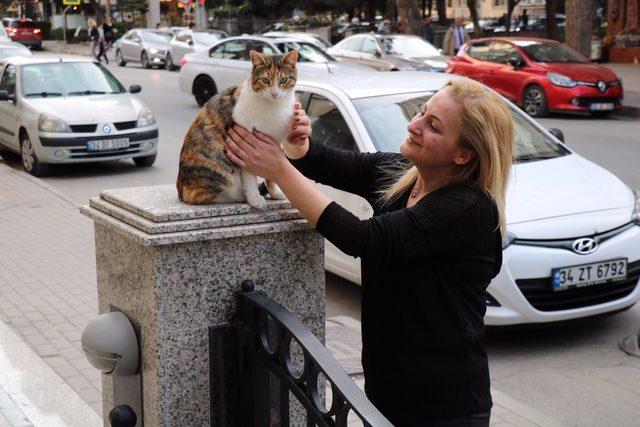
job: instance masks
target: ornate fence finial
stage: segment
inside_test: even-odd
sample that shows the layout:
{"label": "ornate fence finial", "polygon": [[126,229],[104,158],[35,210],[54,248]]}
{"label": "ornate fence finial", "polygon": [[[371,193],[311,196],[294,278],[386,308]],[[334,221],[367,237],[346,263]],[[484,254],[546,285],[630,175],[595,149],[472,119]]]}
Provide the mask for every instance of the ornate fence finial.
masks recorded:
{"label": "ornate fence finial", "polygon": [[252,292],[253,292],[255,287],[253,281],[251,280],[246,280],[242,282],[241,286],[241,290],[243,293]]}

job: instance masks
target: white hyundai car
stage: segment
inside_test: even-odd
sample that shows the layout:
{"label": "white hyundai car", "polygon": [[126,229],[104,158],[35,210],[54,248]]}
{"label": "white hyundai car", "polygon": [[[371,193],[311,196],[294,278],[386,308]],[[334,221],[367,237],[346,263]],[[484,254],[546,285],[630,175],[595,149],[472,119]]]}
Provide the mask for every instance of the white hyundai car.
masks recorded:
{"label": "white hyundai car", "polygon": [[169,48],[167,53],[165,66],[168,70],[173,71],[179,69],[178,65],[181,61],[184,55],[199,52],[208,48],[220,40],[230,36],[222,30],[196,30],[186,29],[175,34],[169,44]]}
{"label": "white hyundai car", "polygon": [[[488,287],[486,325],[550,322],[619,311],[631,307],[640,298],[640,204],[638,195],[611,173],[580,156],[511,103],[515,125],[517,154],[508,191],[506,211],[508,237],[503,251],[504,259],[501,271]],[[449,79],[460,77],[425,72],[374,72],[367,74],[326,76],[322,79],[298,81],[295,95],[313,122],[313,139],[331,147],[362,152],[398,152],[407,124],[425,101]],[[326,246],[326,269],[355,283],[360,283],[360,261],[344,254],[327,241]],[[361,218],[371,217],[373,209],[365,200],[355,195],[320,185],[322,191]],[[561,132],[553,131],[561,139]]]}
{"label": "white hyundai car", "polygon": [[[66,59],[55,57],[11,57],[0,61],[0,151],[20,153],[25,170],[34,175],[41,175],[49,163],[67,163],[90,162],[132,158],[137,166],[151,166],[156,158],[158,142],[158,127],[151,109],[136,97],[129,94],[113,75],[97,61],[86,59]],[[130,93],[140,92],[140,86],[134,85],[129,88]]]}
{"label": "white hyundai car", "polygon": [[340,74],[367,71],[371,71],[369,67],[347,64],[339,62],[321,49],[311,43],[291,38],[271,38],[256,36],[240,36],[225,39],[214,45],[209,49],[197,53],[185,55],[180,64],[179,84],[181,91],[194,96],[197,103],[201,106],[210,98],[220,91],[243,82],[249,76],[252,66],[249,54],[252,49],[265,54],[281,54],[295,49],[299,52],[298,73],[298,80],[306,76]]}

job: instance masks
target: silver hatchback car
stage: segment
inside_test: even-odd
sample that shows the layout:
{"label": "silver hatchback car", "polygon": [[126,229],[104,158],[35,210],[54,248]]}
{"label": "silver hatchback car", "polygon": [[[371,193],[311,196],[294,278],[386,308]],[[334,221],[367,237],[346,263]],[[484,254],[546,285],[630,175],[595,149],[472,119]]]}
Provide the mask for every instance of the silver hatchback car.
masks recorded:
{"label": "silver hatchback car", "polygon": [[166,62],[166,57],[169,47],[169,43],[172,37],[170,32],[165,31],[142,29],[131,29],[123,37],[114,43],[116,57],[116,61],[120,66],[124,66],[129,62],[134,62],[141,63],[144,68],[159,67],[164,67]]}

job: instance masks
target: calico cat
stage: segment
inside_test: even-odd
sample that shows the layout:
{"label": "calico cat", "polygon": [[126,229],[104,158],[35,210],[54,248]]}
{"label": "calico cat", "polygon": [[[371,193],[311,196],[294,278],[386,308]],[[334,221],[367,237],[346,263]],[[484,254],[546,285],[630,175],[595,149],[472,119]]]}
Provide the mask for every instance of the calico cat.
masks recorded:
{"label": "calico cat", "polygon": [[[244,171],[228,160],[223,151],[225,130],[236,123],[242,126],[250,132],[254,129],[270,136],[277,141],[283,141],[293,113],[294,91],[297,75],[296,63],[298,58],[298,52],[293,50],[283,55],[264,55],[255,51],[249,52],[253,67],[249,78],[239,86],[231,87],[221,92],[209,100],[200,111],[192,123],[185,137],[180,155],[177,188],[180,200],[193,205],[230,202],[246,202],[255,208],[262,209],[266,207],[266,202],[260,193],[256,176]],[[273,182],[265,181],[268,193],[274,199],[283,199],[284,195]]]}

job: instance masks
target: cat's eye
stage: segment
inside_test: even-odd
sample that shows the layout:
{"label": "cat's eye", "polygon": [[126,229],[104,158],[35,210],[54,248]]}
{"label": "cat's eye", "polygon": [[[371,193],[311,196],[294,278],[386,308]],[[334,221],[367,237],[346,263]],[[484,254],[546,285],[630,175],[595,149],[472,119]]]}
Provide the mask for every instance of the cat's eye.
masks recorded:
{"label": "cat's eye", "polygon": [[285,84],[289,79],[289,77],[281,77],[280,80],[280,84]]}
{"label": "cat's eye", "polygon": [[261,78],[261,82],[265,84],[269,84],[270,83],[270,79],[265,77],[266,78]]}

